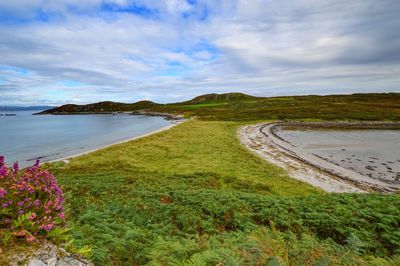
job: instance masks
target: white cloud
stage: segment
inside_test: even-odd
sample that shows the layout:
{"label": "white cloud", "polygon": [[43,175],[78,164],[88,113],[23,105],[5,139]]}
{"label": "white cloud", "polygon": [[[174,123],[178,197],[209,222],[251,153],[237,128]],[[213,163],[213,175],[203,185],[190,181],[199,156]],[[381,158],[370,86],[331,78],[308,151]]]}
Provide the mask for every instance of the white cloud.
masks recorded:
{"label": "white cloud", "polygon": [[[11,21],[0,22],[0,65],[25,69],[30,73],[23,75],[0,69],[0,103],[52,102],[57,104],[67,102],[91,102],[101,100],[134,101],[146,98],[162,102],[181,100],[203,93],[214,92],[241,91],[261,95],[356,92],[369,91],[399,91],[400,78],[400,17],[400,2],[384,0],[378,5],[373,1],[317,1],[307,0],[287,1],[255,0],[221,1],[201,0],[194,6],[183,0],[158,1],[98,0],[80,1],[74,0],[52,1],[27,0],[0,1],[0,13],[6,13],[11,17]],[[100,8],[103,2],[121,7],[121,12],[108,12]],[[58,85],[65,80],[78,81],[85,85],[72,88]],[[49,20],[32,19],[39,9],[50,16]],[[128,10],[132,5],[156,12],[151,14]]]}

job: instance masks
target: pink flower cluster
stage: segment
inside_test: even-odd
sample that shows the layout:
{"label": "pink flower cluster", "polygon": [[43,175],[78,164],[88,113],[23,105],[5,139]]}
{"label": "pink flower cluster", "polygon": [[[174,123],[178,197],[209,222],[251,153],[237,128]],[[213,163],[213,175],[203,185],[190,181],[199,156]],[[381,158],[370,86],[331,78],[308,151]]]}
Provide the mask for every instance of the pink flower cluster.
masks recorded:
{"label": "pink flower cluster", "polygon": [[[20,170],[17,162],[10,168],[5,164],[3,156],[0,156],[0,237],[6,233],[10,233],[13,237],[23,238],[28,242],[33,242],[37,237],[44,236],[50,231],[59,226],[64,226],[64,222],[63,203],[64,199],[63,194],[54,177],[49,171],[41,168],[38,161],[31,167]],[[21,217],[26,219],[21,222]]]}

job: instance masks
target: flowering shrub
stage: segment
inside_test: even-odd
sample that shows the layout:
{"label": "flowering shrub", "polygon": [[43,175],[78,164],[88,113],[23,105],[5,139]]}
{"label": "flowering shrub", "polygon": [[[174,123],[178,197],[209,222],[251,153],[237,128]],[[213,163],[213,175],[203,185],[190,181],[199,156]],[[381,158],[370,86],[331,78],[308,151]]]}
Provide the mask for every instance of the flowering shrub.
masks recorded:
{"label": "flowering shrub", "polygon": [[11,169],[4,163],[4,157],[0,155],[0,239],[6,242],[13,238],[21,238],[28,242],[34,242],[37,238],[50,236],[61,229],[65,224],[64,220],[63,205],[64,198],[61,190],[57,184],[53,175],[47,170],[41,168],[38,161],[31,167],[20,170],[16,162]]}

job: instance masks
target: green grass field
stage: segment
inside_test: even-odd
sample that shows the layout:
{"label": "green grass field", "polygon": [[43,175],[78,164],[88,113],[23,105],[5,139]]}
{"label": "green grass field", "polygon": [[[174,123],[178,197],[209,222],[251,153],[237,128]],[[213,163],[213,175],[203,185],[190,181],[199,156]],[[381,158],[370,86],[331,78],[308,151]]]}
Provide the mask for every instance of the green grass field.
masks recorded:
{"label": "green grass field", "polygon": [[218,107],[226,105],[228,105],[228,103],[206,103],[202,104],[198,104],[182,105],[176,106],[176,108],[180,108],[185,110],[186,109],[190,110],[191,109],[200,109],[214,107]]}
{"label": "green grass field", "polygon": [[243,124],[238,122],[208,121],[195,120],[186,122],[167,131],[141,139],[117,145],[73,159],[67,164],[59,162],[48,165],[57,178],[66,194],[67,218],[77,246],[91,245],[93,252],[92,260],[99,265],[218,265],[288,265],[395,265],[400,263],[400,195],[329,195],[306,184],[290,179],[284,171],[254,156],[241,146],[236,136],[237,127]]}

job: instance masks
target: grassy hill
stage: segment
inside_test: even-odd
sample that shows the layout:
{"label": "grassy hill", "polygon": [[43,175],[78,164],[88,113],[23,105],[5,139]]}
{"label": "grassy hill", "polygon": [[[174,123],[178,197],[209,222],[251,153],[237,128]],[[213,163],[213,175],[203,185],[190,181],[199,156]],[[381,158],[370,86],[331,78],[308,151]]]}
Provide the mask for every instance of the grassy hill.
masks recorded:
{"label": "grassy hill", "polygon": [[188,117],[195,116],[202,120],[246,121],[269,120],[375,120],[400,121],[400,93],[378,93],[343,95],[337,95],[319,96],[315,95],[301,96],[273,97],[256,97],[240,93],[227,93],[225,94],[208,94],[196,97],[191,100],[183,102],[170,104],[158,104],[148,101],[142,101],[131,104],[108,102],[103,102],[85,105],[66,105],[42,112],[41,114],[98,113],[116,112],[121,111],[127,112],[141,110],[153,112],[179,114],[183,114]]}
{"label": "grassy hill", "polygon": [[152,111],[165,112],[177,114],[184,114],[187,116],[196,116],[203,120],[247,121],[254,120],[346,120],[387,120],[396,121],[400,120],[400,93],[372,93],[370,94],[336,95],[322,96],[315,95],[303,96],[271,97],[267,98],[255,97],[244,95],[238,98],[234,97],[227,97],[232,94],[219,95],[219,98],[199,96],[189,102],[175,104],[154,106],[147,109]]}
{"label": "grassy hill", "polygon": [[91,104],[83,105],[70,104],[64,105],[38,113],[39,114],[63,114],[86,113],[99,113],[122,112],[128,112],[138,110],[145,109],[157,106],[158,104],[154,103],[150,101],[141,101],[134,103],[129,104],[127,103],[121,103],[109,101],[100,102]]}
{"label": "grassy hill", "polygon": [[212,94],[207,94],[199,96],[196,97],[189,101],[181,103],[182,104],[186,105],[187,104],[200,104],[210,103],[231,102],[236,101],[255,100],[260,99],[260,98],[241,93],[230,93],[218,94],[214,93]]}

